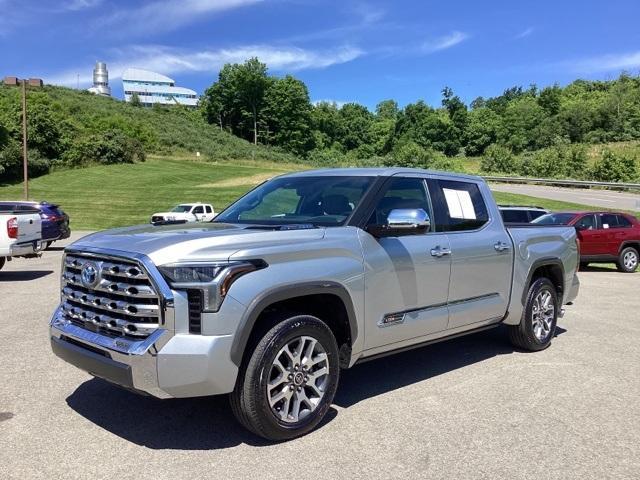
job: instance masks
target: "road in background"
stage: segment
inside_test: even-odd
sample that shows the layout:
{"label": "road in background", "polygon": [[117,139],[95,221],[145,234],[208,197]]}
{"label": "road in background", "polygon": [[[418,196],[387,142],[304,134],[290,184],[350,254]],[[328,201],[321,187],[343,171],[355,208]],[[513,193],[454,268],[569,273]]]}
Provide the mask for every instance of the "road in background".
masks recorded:
{"label": "road in background", "polygon": [[640,325],[638,321],[640,274],[622,274],[612,270],[591,270],[580,274],[582,289],[576,302],[559,322],[558,335],[549,349],[534,354],[514,351],[501,328],[372,361],[343,372],[334,405],[322,427],[301,439],[273,445],[248,433],[235,422],[225,396],[163,401],[130,393],[96,379],[55,357],[50,350],[47,322],[59,299],[60,248],[57,243],[53,251],[46,251],[40,260],[12,260],[0,273],[0,479],[183,479],[306,478],[390,479],[394,478],[517,479],[521,478],[568,479],[636,479],[640,470]]}
{"label": "road in background", "polygon": [[590,189],[568,188],[549,186],[522,184],[499,184],[491,183],[490,188],[495,191],[519,194],[587,205],[609,209],[615,209],[633,211],[640,211],[640,194],[634,193],[610,191],[606,190]]}

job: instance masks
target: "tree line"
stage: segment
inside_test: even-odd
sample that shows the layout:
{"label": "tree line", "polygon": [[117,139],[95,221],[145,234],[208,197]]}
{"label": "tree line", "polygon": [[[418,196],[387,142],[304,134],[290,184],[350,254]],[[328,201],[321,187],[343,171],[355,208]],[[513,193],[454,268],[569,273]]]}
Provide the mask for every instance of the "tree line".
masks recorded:
{"label": "tree line", "polygon": [[269,74],[267,66],[255,57],[241,64],[226,64],[219,73],[218,80],[207,89],[201,100],[201,111],[208,122],[251,142],[280,147],[313,163],[370,163],[450,166],[456,157],[482,156],[512,158],[506,161],[484,161],[483,166],[491,170],[512,173],[534,169],[540,158],[532,159],[532,152],[548,150],[546,155],[556,160],[573,155],[574,164],[582,160],[583,153],[566,148],[572,145],[640,140],[640,77],[623,73],[616,80],[604,81],[577,80],[565,87],[554,85],[540,89],[535,85],[510,87],[498,96],[489,98],[477,97],[468,106],[451,88],[443,87],[441,104],[435,108],[420,100],[400,108],[395,99],[382,100],[373,111],[357,103],[338,104],[329,102],[311,103],[306,84],[293,76],[277,77]]}

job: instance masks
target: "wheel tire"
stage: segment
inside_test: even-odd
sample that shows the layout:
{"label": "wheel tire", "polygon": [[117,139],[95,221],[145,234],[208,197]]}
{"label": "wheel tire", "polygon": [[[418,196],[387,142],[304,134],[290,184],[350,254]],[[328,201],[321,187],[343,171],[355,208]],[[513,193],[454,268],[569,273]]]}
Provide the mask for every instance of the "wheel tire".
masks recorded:
{"label": "wheel tire", "polygon": [[52,246],[53,242],[54,241],[50,241],[46,242],[46,243],[43,249],[43,250],[47,250]]}
{"label": "wheel tire", "polygon": [[584,270],[584,269],[588,268],[589,264],[589,262],[580,262],[580,270]]}
{"label": "wheel tire", "polygon": [[[273,327],[262,337],[249,357],[243,362],[234,391],[230,394],[230,402],[234,415],[243,426],[257,435],[269,440],[279,441],[291,439],[308,433],[320,423],[329,409],[337,388],[339,377],[339,357],[337,344],[333,334],[327,325],[316,317],[304,315],[289,316]],[[294,373],[287,368],[285,373],[273,363],[283,358],[285,346],[289,347],[299,338],[303,339],[301,346],[293,350],[295,354],[312,343],[307,339],[305,344],[304,336],[316,340],[320,346],[312,348],[322,349],[326,355],[326,360],[317,361],[328,368],[328,373],[313,381],[315,386],[322,377],[322,395],[312,411],[309,403],[303,401],[310,411],[296,422],[295,405],[299,394],[296,386],[287,398],[282,399],[286,404],[274,403],[273,409],[270,403],[267,385],[271,379],[274,367],[290,380],[283,381],[284,385],[279,393],[287,393],[294,381],[288,376]],[[284,413],[277,414],[275,408],[286,409],[287,413],[291,411],[293,416],[287,420],[280,418]],[[312,388],[305,382],[300,391],[306,396]],[[300,365],[308,366],[310,362],[300,361]],[[271,393],[280,387],[272,387]],[[303,361],[307,356],[299,356]],[[312,365],[310,372],[317,367]],[[287,355],[284,359],[294,358]],[[303,405],[302,401],[298,401],[298,405]],[[316,354],[316,360],[321,355]],[[319,391],[314,389],[311,393]]]}
{"label": "wheel tire", "polygon": [[[548,347],[555,333],[559,308],[557,294],[555,287],[549,279],[545,278],[537,278],[530,286],[527,294],[524,311],[521,320],[519,324],[509,326],[509,338],[513,345],[519,348],[529,351],[539,351]],[[546,297],[549,293],[549,306],[553,306],[553,311],[545,309],[540,314],[535,310],[541,306],[536,300]],[[548,321],[543,320],[539,317],[548,318]],[[537,314],[538,321],[534,320]],[[549,327],[544,329],[542,325]],[[537,334],[536,329],[541,334]],[[540,328],[536,328],[537,324]]]}
{"label": "wheel tire", "polygon": [[1,271],[5,264],[5,261],[6,263],[5,257],[0,257],[0,269]]}
{"label": "wheel tire", "polygon": [[625,273],[631,273],[635,272],[638,267],[640,256],[637,250],[633,247],[625,247],[620,253],[617,265],[618,270]]}

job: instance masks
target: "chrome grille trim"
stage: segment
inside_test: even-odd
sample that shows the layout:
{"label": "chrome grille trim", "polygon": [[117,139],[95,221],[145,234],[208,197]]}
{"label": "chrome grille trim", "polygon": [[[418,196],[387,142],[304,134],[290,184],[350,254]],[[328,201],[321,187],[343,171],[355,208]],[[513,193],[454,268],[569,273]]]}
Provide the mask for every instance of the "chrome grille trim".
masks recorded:
{"label": "chrome grille trim", "polygon": [[[149,273],[147,266],[137,258],[121,257],[94,252],[74,251],[67,251],[63,259],[63,264],[60,313],[71,323],[81,328],[114,337],[138,339],[147,337],[164,324],[163,314],[166,304],[166,299],[158,293],[157,281],[162,279]],[[82,280],[82,268],[89,262],[98,269],[99,276],[94,286],[85,284]]]}

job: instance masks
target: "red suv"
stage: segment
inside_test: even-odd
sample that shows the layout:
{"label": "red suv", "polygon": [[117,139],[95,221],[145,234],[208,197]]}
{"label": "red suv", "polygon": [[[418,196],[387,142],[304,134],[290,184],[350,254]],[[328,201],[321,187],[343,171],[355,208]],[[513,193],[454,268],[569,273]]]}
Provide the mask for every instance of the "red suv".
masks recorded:
{"label": "red suv", "polygon": [[620,271],[630,273],[637,269],[640,258],[640,221],[632,215],[614,212],[561,212],[546,214],[536,219],[531,223],[540,224],[568,225],[576,228],[580,247],[581,261],[581,266],[587,266],[590,262],[599,263],[615,263]]}

